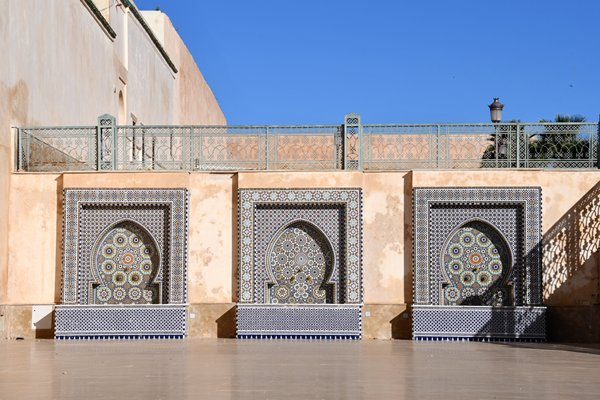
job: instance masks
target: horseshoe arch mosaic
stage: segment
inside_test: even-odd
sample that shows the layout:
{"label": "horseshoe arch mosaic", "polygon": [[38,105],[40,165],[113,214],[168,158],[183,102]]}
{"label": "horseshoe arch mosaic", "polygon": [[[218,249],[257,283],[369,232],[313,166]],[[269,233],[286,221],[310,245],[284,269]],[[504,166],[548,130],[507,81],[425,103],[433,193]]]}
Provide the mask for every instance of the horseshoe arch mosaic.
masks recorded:
{"label": "horseshoe arch mosaic", "polygon": [[237,308],[237,334],[238,338],[293,337],[361,338],[362,280],[362,189],[327,189],[238,189],[239,221],[239,288]]}
{"label": "horseshoe arch mosaic", "polygon": [[268,277],[265,303],[278,304],[330,304],[335,302],[336,283],[330,281],[332,273],[335,255],[326,237],[316,226],[306,221],[296,221],[287,226],[275,236],[267,251]]}
{"label": "horseshoe arch mosaic", "polygon": [[187,189],[73,189],[64,190],[63,216],[64,220],[62,288],[62,301],[55,309],[55,338],[60,339],[103,338],[183,338],[186,334],[188,206],[189,198]]}
{"label": "horseshoe arch mosaic", "polygon": [[95,282],[90,284],[90,297],[94,304],[159,304],[161,297],[161,284],[154,282],[160,268],[159,249],[149,233],[140,225],[133,221],[127,220],[118,223],[107,230],[96,245],[91,259]]}
{"label": "horseshoe arch mosaic", "polygon": [[440,285],[442,304],[447,305],[479,305],[502,306],[513,305],[512,285],[507,284],[507,278],[510,273],[512,259],[509,248],[501,234],[494,227],[487,223],[479,220],[475,220],[463,224],[450,234],[441,254],[441,265],[444,278]]}
{"label": "horseshoe arch mosaic", "polygon": [[413,188],[413,338],[420,340],[445,338],[475,340],[488,339],[541,340],[545,338],[545,308],[542,304],[541,223],[541,189],[534,187],[446,187],[442,188]]}

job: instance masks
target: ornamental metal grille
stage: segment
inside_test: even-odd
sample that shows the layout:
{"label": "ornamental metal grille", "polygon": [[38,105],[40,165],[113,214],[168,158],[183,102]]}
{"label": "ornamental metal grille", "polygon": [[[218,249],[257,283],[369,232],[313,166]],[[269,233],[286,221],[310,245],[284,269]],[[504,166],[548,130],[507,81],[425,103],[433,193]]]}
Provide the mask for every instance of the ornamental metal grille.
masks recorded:
{"label": "ornamental metal grille", "polygon": [[17,129],[17,170],[34,172],[90,170],[156,170],[217,171],[260,170],[372,170],[532,168],[557,169],[598,169],[599,126],[595,123],[511,123],[489,124],[362,124],[358,114],[347,114],[343,124],[332,125],[264,126],[117,126],[113,117],[109,115],[99,117],[96,126],[78,127],[26,127]]}

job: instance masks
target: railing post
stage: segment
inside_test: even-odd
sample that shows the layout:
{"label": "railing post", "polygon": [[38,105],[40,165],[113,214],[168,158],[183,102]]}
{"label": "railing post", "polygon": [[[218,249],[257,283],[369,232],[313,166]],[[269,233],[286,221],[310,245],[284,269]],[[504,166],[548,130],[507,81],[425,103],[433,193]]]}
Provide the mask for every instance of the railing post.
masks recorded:
{"label": "railing post", "polygon": [[343,169],[348,170],[362,170],[362,130],[361,119],[359,115],[355,113],[351,113],[344,116],[344,131],[342,136],[343,142],[344,158]]}
{"label": "railing post", "polygon": [[521,139],[520,130],[520,124],[521,123],[517,122],[516,127],[516,168],[520,168],[520,143]]}
{"label": "railing post", "polygon": [[203,166],[204,159],[203,158],[203,129],[201,128],[200,127],[198,131],[199,145],[199,156],[198,154],[199,162],[199,167],[202,171],[204,169]]}
{"label": "railing post", "polygon": [[194,128],[195,127],[191,126],[189,136],[190,140],[189,161],[190,170],[192,171],[195,169],[194,152],[194,136],[193,131],[194,133]]}
{"label": "railing post", "polygon": [[596,163],[597,169],[600,169],[600,116],[599,114],[599,119],[597,131],[596,142]]}
{"label": "railing post", "polygon": [[117,159],[117,145],[116,118],[108,114],[105,114],[97,118],[97,165],[96,167],[98,171],[103,170],[112,170],[116,169]]}
{"label": "railing post", "polygon": [[441,147],[441,139],[440,135],[441,133],[441,129],[440,124],[437,124],[436,127],[436,168],[438,169],[440,168],[441,154],[440,155]]}
{"label": "railing post", "polygon": [[269,170],[270,167],[269,162],[270,153],[269,152],[269,128],[267,125],[265,128],[265,170]]}
{"label": "railing post", "polygon": [[[112,156],[111,158],[112,170],[118,169],[117,158],[119,149],[118,136],[118,128],[115,120],[112,127]],[[124,156],[122,160],[123,162],[124,160]]]}
{"label": "railing post", "polygon": [[23,147],[22,137],[22,133],[21,128],[17,128],[17,171],[22,171],[23,167],[23,152],[22,145]]}

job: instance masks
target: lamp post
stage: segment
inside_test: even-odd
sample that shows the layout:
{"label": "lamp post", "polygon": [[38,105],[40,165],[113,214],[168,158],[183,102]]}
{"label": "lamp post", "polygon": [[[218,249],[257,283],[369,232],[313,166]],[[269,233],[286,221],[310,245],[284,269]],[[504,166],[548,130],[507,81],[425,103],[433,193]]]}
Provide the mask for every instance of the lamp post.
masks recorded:
{"label": "lamp post", "polygon": [[502,119],[502,112],[504,105],[500,103],[499,98],[493,98],[493,102],[488,106],[490,110],[490,117],[491,121],[494,125],[495,134],[496,156],[496,165],[498,168],[498,158],[506,158],[507,152],[505,140],[503,137],[498,135],[498,123],[500,123]]}
{"label": "lamp post", "polygon": [[490,116],[492,123],[496,124],[502,121],[502,111],[504,107],[504,106],[501,102],[500,104],[499,98],[493,98],[493,102],[489,105],[488,106],[490,110]]}

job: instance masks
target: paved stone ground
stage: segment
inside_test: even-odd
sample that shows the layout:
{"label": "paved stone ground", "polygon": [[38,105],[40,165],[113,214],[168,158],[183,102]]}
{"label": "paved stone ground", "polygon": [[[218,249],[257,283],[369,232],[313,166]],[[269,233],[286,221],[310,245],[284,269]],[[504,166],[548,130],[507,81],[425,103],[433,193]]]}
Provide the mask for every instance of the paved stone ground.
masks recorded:
{"label": "paved stone ground", "polygon": [[0,399],[232,399],[236,398],[277,399],[347,399],[354,398],[377,399],[600,399],[600,345],[507,344],[452,342],[372,341],[250,341],[189,339],[181,341],[113,341],[57,342],[50,340],[0,342]]}

